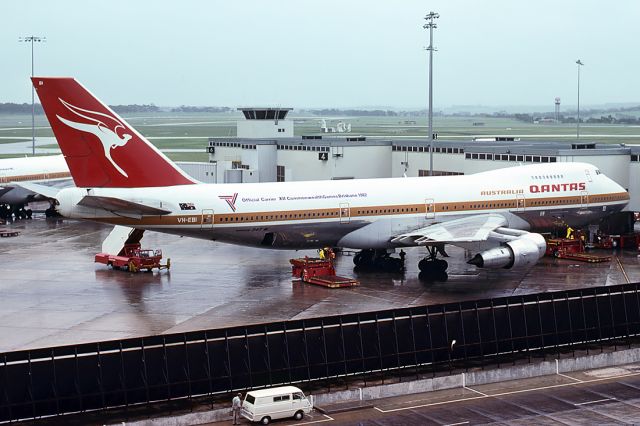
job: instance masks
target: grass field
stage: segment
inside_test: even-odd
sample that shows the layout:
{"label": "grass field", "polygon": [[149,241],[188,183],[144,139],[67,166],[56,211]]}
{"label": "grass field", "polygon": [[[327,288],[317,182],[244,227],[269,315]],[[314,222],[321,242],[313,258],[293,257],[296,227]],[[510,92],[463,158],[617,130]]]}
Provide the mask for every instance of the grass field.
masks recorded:
{"label": "grass field", "polygon": [[[234,137],[236,133],[236,121],[243,118],[239,114],[181,113],[125,114],[126,120],[160,149],[203,149],[202,153],[171,153],[169,157],[182,161],[206,161],[207,156],[204,151],[208,137]],[[571,140],[575,139],[576,131],[575,125],[559,124],[532,124],[503,118],[467,117],[434,117],[434,132],[438,133],[438,139],[469,139],[476,136],[514,136],[522,139]],[[427,118],[422,117],[324,117],[327,121],[327,125],[335,127],[340,120],[352,125],[351,136],[362,135],[395,138],[426,137]],[[581,124],[581,140],[603,143],[640,143],[640,126]],[[2,147],[7,144],[31,139],[31,115],[1,115],[0,120],[0,156],[3,156]],[[294,112],[289,117],[295,121],[295,134],[300,135],[320,134],[320,117],[298,115]],[[36,137],[49,137],[53,135],[44,116],[36,116]],[[56,144],[50,144],[43,147],[56,148]],[[415,124],[405,124],[414,120]]]}

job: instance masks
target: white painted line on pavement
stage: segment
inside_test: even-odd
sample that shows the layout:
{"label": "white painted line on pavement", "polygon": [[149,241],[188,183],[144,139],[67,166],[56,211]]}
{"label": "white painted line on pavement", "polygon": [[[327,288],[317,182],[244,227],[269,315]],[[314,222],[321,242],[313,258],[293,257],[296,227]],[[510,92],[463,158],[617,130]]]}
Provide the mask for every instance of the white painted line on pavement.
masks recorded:
{"label": "white painted line on pavement", "polygon": [[557,373],[557,375],[573,380],[577,382],[584,382],[581,380],[561,373]]}
{"label": "white painted line on pavement", "polygon": [[453,400],[425,404],[392,409],[382,409],[378,407],[372,407],[376,410],[382,413],[386,413],[434,406],[443,405],[459,402],[468,401],[493,397],[497,397],[530,392],[556,388],[580,385],[604,381],[609,379],[609,381],[626,377],[640,376],[640,373],[631,373],[629,374],[621,375],[614,377],[599,378],[590,380],[538,387],[534,388],[511,391],[493,394],[489,394],[485,396],[480,395],[475,397],[461,398]]}
{"label": "white painted line on pavement", "polygon": [[321,420],[307,421],[309,422],[296,423],[296,425],[304,425],[318,423],[332,421],[336,420],[325,414],[321,414],[326,418]]}
{"label": "white painted line on pavement", "polygon": [[490,396],[486,394],[477,390],[465,386],[463,389],[466,389],[479,394],[485,397]]}
{"label": "white painted line on pavement", "polygon": [[614,401],[617,399],[613,398],[606,398],[604,399],[603,399],[591,401],[580,403],[574,403],[574,405],[579,406],[587,405],[602,402],[610,401]]}

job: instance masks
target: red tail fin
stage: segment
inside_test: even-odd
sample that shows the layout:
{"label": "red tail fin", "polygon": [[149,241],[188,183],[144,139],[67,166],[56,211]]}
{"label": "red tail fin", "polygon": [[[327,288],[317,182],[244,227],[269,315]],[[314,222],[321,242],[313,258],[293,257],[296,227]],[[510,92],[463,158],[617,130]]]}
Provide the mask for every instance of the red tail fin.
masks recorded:
{"label": "red tail fin", "polygon": [[81,187],[152,187],[191,184],[196,183],[176,166],[140,134],[108,107],[102,103],[80,84],[72,78],[33,77],[32,81],[57,140],[67,162],[76,186]]}

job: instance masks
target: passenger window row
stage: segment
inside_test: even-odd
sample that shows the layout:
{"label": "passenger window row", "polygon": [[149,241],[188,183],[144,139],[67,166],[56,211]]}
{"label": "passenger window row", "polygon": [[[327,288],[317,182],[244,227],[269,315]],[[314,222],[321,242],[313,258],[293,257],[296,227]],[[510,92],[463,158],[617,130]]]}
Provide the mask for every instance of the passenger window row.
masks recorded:
{"label": "passenger window row", "polygon": [[[488,203],[460,204],[456,203],[430,206],[426,209],[428,213],[456,210],[464,210],[469,209],[506,208],[525,207],[570,204],[574,204],[588,201],[597,202],[615,201],[625,199],[624,195],[605,195],[603,196],[589,196],[584,199],[577,197],[548,199],[542,200],[528,199],[521,202],[511,201]],[[247,222],[271,220],[284,220],[318,218],[335,218],[340,216],[340,210],[325,212],[297,213],[269,215],[243,216],[220,216],[216,218],[216,222],[220,223],[225,222]],[[359,209],[354,211],[354,215],[358,216],[363,215],[375,215],[401,213],[423,213],[426,211],[415,207],[410,207],[406,208],[374,209]],[[344,217],[349,213],[343,212]]]}

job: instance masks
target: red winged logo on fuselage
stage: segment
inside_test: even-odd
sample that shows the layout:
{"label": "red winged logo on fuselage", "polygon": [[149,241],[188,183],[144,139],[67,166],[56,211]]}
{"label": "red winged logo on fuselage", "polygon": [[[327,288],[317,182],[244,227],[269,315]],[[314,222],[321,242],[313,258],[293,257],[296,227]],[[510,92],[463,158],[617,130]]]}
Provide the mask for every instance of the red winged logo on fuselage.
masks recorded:
{"label": "red winged logo on fuselage", "polygon": [[219,198],[225,201],[229,206],[232,210],[234,212],[236,211],[236,207],[235,204],[237,199],[238,193],[234,193],[233,195],[223,195],[219,196]]}
{"label": "red winged logo on fuselage", "polygon": [[58,98],[63,105],[74,115],[87,121],[83,122],[72,121],[58,115],[55,116],[64,124],[77,130],[95,135],[100,141],[103,147],[106,159],[110,162],[119,173],[128,178],[127,173],[115,162],[111,156],[111,150],[126,145],[132,137],[129,133],[124,133],[128,128],[116,118],[103,113],[88,110],[74,106],[60,98]]}

